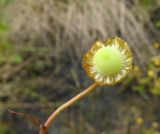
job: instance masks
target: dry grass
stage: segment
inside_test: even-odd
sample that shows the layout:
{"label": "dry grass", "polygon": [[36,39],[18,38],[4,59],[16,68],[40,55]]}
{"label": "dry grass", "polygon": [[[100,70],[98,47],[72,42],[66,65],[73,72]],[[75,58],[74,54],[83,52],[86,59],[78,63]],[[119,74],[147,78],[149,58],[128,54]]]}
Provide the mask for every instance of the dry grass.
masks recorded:
{"label": "dry grass", "polygon": [[151,39],[150,34],[147,33],[147,28],[143,25],[146,24],[149,30],[150,28],[155,36],[157,31],[153,28],[153,25],[149,20],[147,13],[145,13],[141,7],[137,6],[133,6],[129,1],[121,0],[122,1],[116,0],[80,0],[59,0],[61,1],[55,0],[23,0],[21,1],[17,0],[14,5],[10,7],[8,12],[12,13],[12,17],[10,19],[12,30],[11,36],[14,41],[18,44],[23,44],[32,43],[37,44],[41,46],[49,46],[53,51],[54,55],[58,58],[62,53],[66,53],[70,55],[72,60],[74,56],[80,60],[83,54],[92,43],[96,40],[105,40],[110,37],[117,35],[123,37],[127,41],[132,48],[135,54],[135,61],[144,67],[144,65],[149,61],[145,60],[156,53],[151,46]]}

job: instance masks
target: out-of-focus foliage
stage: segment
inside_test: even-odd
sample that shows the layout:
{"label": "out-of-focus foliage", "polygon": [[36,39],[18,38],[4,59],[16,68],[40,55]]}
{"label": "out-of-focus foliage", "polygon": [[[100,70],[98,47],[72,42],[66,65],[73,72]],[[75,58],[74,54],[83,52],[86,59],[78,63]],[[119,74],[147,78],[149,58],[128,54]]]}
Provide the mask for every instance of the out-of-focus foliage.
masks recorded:
{"label": "out-of-focus foliage", "polygon": [[16,134],[14,130],[15,129],[11,130],[9,125],[4,123],[0,123],[0,133],[3,134]]}
{"label": "out-of-focus foliage", "polygon": [[0,6],[5,6],[11,2],[12,1],[14,0],[1,0],[0,2]]}
{"label": "out-of-focus foliage", "polygon": [[157,6],[157,0],[139,0],[140,4],[147,10],[154,10],[155,6],[156,4]]}
{"label": "out-of-focus foliage", "polygon": [[[149,65],[147,66],[147,70],[143,70],[138,66],[133,66],[133,69],[128,80],[124,81],[124,85],[127,87],[131,85],[133,85],[129,88],[131,89],[140,93],[140,94],[145,96],[147,94],[160,95],[160,56],[158,55],[150,58],[149,61]],[[154,45],[153,43],[153,47],[159,51],[160,53],[160,45],[159,43],[155,43]]]}
{"label": "out-of-focus foliage", "polygon": [[[8,63],[12,64],[13,63],[20,63],[23,59],[23,58],[20,54],[16,49],[14,44],[13,44],[11,43],[13,42],[9,41],[8,36],[9,30],[10,32],[10,27],[9,25],[4,18],[4,15],[0,14],[0,64]],[[9,4],[12,1],[8,0],[1,0],[0,3],[1,6],[5,6]]]}
{"label": "out-of-focus foliage", "polygon": [[148,125],[146,125],[146,121],[141,117],[137,117],[135,121],[136,126],[135,124],[135,126],[138,128],[140,128],[140,134],[159,134],[159,132],[160,124],[155,121],[151,121]]}

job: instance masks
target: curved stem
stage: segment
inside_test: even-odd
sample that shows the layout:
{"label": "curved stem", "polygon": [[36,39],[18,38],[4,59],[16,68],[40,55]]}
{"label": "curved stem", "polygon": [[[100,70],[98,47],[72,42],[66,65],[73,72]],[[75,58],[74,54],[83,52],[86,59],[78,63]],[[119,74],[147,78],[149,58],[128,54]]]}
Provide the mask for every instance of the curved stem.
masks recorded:
{"label": "curved stem", "polygon": [[69,107],[82,98],[88,94],[95,89],[98,85],[97,83],[93,83],[92,85],[80,93],[76,96],[71,99],[62,105],[55,111],[53,112],[47,120],[44,125],[46,128],[47,130],[49,128],[51,124],[59,114],[67,108]]}

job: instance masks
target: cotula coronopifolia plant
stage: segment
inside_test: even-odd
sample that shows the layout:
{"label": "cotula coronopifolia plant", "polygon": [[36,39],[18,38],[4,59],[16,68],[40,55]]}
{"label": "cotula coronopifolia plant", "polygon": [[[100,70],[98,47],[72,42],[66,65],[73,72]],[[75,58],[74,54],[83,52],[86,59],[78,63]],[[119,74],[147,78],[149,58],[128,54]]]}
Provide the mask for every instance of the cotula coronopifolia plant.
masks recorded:
{"label": "cotula coronopifolia plant", "polygon": [[93,84],[83,91],[62,105],[53,112],[49,117],[45,123],[41,123],[37,117],[33,117],[33,116],[15,112],[11,111],[10,112],[14,114],[23,115],[27,118],[33,121],[39,128],[39,134],[48,134],[48,130],[51,125],[59,114],[67,108],[69,107],[85,96],[93,91],[96,87],[101,86],[107,86],[116,84],[116,83],[121,81],[129,72],[132,68],[132,54],[128,45],[128,44],[118,37],[115,37],[103,42],[99,41],[95,42],[89,51],[84,55],[83,60],[83,65],[82,65],[88,76],[94,81]]}

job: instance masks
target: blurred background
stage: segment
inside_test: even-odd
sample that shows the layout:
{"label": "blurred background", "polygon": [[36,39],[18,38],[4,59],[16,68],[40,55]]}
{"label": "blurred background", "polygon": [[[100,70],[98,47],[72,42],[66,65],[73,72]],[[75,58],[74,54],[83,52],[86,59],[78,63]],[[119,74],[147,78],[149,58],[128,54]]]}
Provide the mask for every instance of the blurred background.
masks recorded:
{"label": "blurred background", "polygon": [[8,113],[7,109],[11,109],[18,112],[22,112],[38,116],[44,122],[47,118],[57,107],[89,86],[92,82],[83,70],[81,65],[83,56],[86,52],[96,40],[105,40],[114,36],[118,36],[127,41],[132,50],[134,57],[134,63],[133,70],[125,80],[115,86],[99,88],[94,92],[70,108],[66,110],[59,116],[50,129],[50,134],[144,134],[160,134],[160,37],[160,0],[0,0],[0,134],[37,134],[38,130],[31,122],[19,116],[15,116]]}

